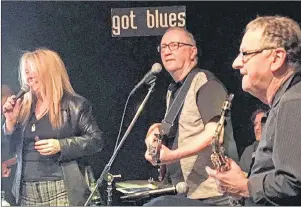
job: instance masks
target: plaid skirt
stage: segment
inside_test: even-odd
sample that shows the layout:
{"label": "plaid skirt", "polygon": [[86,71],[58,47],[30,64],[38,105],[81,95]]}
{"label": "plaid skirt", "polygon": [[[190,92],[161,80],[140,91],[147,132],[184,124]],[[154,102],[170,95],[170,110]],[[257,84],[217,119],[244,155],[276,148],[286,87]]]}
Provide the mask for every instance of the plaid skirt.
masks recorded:
{"label": "plaid skirt", "polygon": [[23,206],[69,206],[68,196],[67,193],[63,179],[58,181],[46,181],[28,182],[24,182],[22,183],[22,187],[20,201],[20,205]]}

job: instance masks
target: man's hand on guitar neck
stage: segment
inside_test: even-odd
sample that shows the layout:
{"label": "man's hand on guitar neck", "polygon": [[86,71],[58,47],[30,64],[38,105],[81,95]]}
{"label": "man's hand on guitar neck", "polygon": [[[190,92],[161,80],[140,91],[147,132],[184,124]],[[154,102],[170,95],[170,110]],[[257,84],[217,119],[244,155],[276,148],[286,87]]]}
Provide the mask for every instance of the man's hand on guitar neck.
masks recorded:
{"label": "man's hand on guitar neck", "polygon": [[[174,152],[176,151],[171,150],[164,145],[162,143],[160,151],[160,163],[159,165],[167,164],[171,163],[176,160],[175,157]],[[145,154],[145,159],[149,161],[152,165],[156,166],[157,165],[155,160],[153,158],[149,153],[149,150],[147,150]]]}
{"label": "man's hand on guitar neck", "polygon": [[[152,165],[156,165],[156,159],[155,161],[151,155],[152,154],[151,150],[156,148],[158,141],[158,137],[155,135],[160,133],[159,130],[161,123],[156,123],[151,126],[150,127],[147,133],[145,141],[147,148],[147,150],[145,154],[145,159],[149,161]],[[165,145],[161,144],[161,148],[159,153],[160,155],[160,164],[166,164],[170,163],[175,160],[174,151],[169,149]]]}
{"label": "man's hand on guitar neck", "polygon": [[148,130],[145,140],[145,142],[147,149],[145,153],[145,159],[148,160],[151,164],[155,166],[156,164],[155,160],[153,160],[153,157],[151,155],[153,150],[156,146],[156,144],[158,139],[155,134],[159,134],[159,131],[160,123],[154,123],[156,124],[151,125],[149,129]]}
{"label": "man's hand on guitar neck", "polygon": [[[161,147],[160,154],[160,158],[161,164],[167,164],[196,154],[203,150],[207,147],[211,145],[212,137],[213,139],[215,132],[216,127],[217,129],[217,124],[218,124],[214,118],[210,122],[205,125],[205,130],[198,135],[197,135],[195,139],[190,142],[184,143],[181,146],[174,150],[171,150],[162,144]],[[155,135],[155,134],[159,134],[159,129],[160,125],[161,124],[157,123],[152,125],[149,129],[146,137],[145,142],[147,146],[147,150],[145,154],[145,158],[154,165],[156,165],[155,161],[151,155],[150,156],[149,150],[150,146],[156,147],[157,139],[158,139]],[[223,137],[222,135],[219,139],[220,143],[223,143]]]}

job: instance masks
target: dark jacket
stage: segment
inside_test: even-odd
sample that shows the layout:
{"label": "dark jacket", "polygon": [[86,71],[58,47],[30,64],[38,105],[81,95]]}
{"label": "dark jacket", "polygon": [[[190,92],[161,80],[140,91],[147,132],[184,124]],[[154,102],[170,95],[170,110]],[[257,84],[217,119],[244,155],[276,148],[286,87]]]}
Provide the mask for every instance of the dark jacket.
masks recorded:
{"label": "dark jacket", "polygon": [[300,168],[301,146],[301,132],[300,123],[301,115],[300,111],[301,105],[301,73],[296,73],[283,84],[276,93],[272,102],[270,105],[270,109],[266,115],[267,119],[264,127],[262,131],[262,136],[255,154],[255,159],[254,164],[251,170],[251,174],[248,180],[248,188],[250,197],[247,201],[255,202],[257,204],[262,205],[301,206],[301,172]]}
{"label": "dark jacket", "polygon": [[[59,162],[62,169],[64,179],[68,194],[69,202],[70,205],[84,205],[84,204],[90,193],[89,187],[85,181],[84,175],[85,161],[85,157],[94,153],[101,151],[103,144],[102,132],[97,125],[96,121],[92,113],[92,106],[86,99],[78,95],[64,94],[61,104],[61,108],[63,116],[63,125],[58,131],[57,140],[58,138],[61,148]],[[18,203],[20,198],[20,188],[22,181],[21,173],[22,171],[22,156],[24,133],[24,129],[28,123],[28,119],[24,125],[18,124],[11,135],[6,135],[7,139],[14,142],[16,148],[18,165],[12,191],[16,198],[16,202]],[[30,111],[32,115],[34,110]]]}
{"label": "dark jacket", "polygon": [[245,149],[241,156],[239,163],[239,165],[243,171],[248,173],[250,170],[252,162],[253,157],[254,159],[255,153],[255,152],[259,143],[258,141],[253,141],[255,142],[251,145],[245,148]]}

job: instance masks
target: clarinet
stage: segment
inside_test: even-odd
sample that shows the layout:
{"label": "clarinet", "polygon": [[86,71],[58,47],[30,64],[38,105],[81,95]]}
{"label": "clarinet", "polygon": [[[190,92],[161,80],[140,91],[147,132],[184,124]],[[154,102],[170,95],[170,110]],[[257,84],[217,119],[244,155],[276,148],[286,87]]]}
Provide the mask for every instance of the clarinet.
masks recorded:
{"label": "clarinet", "polygon": [[233,94],[230,94],[227,98],[223,105],[219,122],[217,124],[216,130],[211,142],[212,150],[211,160],[216,170],[220,172],[224,172],[230,170],[230,168],[225,156],[224,151],[224,147],[221,145],[219,140],[220,134],[224,126],[225,119],[229,112],[231,105],[232,100],[234,96]]}
{"label": "clarinet", "polygon": [[[216,128],[215,133],[211,142],[212,149],[211,160],[215,169],[219,172],[225,172],[229,170],[230,170],[230,166],[224,153],[224,148],[222,145],[219,140],[220,134],[224,126],[225,119],[229,114],[230,109],[232,100],[234,96],[234,94],[230,94],[226,99],[223,105],[221,113],[221,116]],[[232,197],[233,196],[228,196],[231,205],[234,206],[240,205],[239,201]]]}

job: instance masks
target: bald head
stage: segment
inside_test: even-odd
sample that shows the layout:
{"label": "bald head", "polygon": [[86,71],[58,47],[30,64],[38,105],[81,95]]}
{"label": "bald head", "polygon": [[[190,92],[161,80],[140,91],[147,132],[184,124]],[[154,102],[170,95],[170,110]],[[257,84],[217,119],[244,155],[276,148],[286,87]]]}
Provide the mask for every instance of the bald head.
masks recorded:
{"label": "bald head", "polygon": [[189,72],[191,70],[197,65],[197,49],[193,35],[183,28],[174,27],[167,30],[163,36],[158,51],[160,52],[161,58],[163,64],[165,69],[169,72],[175,81],[181,81]]}

